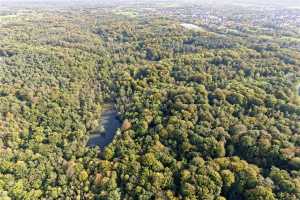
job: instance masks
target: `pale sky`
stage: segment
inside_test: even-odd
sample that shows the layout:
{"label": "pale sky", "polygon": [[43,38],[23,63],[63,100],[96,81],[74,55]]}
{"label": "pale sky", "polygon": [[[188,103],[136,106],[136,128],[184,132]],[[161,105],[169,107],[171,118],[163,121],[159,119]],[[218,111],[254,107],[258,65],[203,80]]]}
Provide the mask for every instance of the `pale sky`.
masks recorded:
{"label": "pale sky", "polygon": [[8,3],[19,3],[23,5],[30,4],[36,4],[34,3],[42,4],[40,3],[45,4],[50,3],[48,4],[63,3],[64,5],[69,4],[90,4],[88,5],[97,4],[110,4],[113,2],[119,2],[119,4],[121,4],[127,2],[133,3],[150,2],[150,3],[157,2],[169,2],[173,3],[176,2],[185,3],[189,3],[189,2],[206,4],[208,3],[212,4],[216,3],[223,4],[249,4],[258,6],[271,5],[275,5],[287,7],[300,7],[300,0],[0,0],[0,3],[4,4],[4,5]]}

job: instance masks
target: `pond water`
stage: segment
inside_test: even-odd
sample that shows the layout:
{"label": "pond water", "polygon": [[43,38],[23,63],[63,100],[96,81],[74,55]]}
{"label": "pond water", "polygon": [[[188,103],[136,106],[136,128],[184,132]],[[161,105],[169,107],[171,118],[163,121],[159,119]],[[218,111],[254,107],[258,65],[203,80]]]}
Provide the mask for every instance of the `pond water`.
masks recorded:
{"label": "pond water", "polygon": [[112,142],[117,131],[117,129],[121,127],[121,123],[118,118],[118,114],[116,110],[111,106],[107,107],[107,105],[101,116],[101,122],[100,126],[103,126],[104,130],[104,131],[102,134],[101,132],[93,134],[90,135],[89,138],[87,145],[91,147],[98,146],[102,149],[103,149]]}

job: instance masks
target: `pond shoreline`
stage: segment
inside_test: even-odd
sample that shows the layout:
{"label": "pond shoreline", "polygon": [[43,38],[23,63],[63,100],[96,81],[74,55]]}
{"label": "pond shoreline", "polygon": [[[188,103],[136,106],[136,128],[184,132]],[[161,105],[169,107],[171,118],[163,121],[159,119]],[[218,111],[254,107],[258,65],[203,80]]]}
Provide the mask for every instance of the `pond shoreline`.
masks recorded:
{"label": "pond shoreline", "polygon": [[87,146],[92,147],[99,146],[101,150],[102,149],[103,149],[112,142],[117,131],[121,126],[121,122],[118,118],[119,116],[117,111],[114,107],[114,106],[110,104],[107,104],[103,106],[103,110],[101,114],[100,122],[99,127],[101,126],[105,129],[104,130],[103,132],[98,131],[97,133],[91,134],[89,135],[89,139],[87,143]]}

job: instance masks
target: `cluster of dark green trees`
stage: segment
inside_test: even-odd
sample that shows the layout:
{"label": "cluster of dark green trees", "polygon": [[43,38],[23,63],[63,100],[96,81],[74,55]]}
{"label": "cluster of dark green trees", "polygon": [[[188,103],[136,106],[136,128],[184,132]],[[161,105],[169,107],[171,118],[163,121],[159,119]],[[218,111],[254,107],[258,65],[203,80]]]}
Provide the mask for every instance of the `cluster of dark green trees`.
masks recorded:
{"label": "cluster of dark green trees", "polygon": [[[213,200],[276,200],[300,200],[300,102],[295,86],[299,77],[300,53],[288,45],[276,42],[276,38],[264,43],[257,37],[245,38],[243,34],[218,34],[185,30],[176,19],[161,18],[145,13],[144,17],[134,18],[115,15],[106,9],[72,11],[66,10],[23,12],[4,20],[0,27],[0,199],[8,200],[63,199],[75,200],[86,199],[129,199],[194,200],[198,199]],[[125,123],[113,142],[103,150],[86,146],[89,134],[99,126],[102,107],[106,101],[113,102]]]}

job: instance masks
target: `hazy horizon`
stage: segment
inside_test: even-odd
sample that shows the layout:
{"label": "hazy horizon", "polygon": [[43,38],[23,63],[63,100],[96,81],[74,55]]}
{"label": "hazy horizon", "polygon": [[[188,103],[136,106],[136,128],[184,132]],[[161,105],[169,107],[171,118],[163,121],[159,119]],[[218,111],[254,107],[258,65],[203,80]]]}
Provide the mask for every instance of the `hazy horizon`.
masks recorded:
{"label": "hazy horizon", "polygon": [[33,5],[37,4],[42,5],[55,5],[59,6],[60,3],[64,5],[74,5],[78,4],[83,5],[98,5],[119,4],[119,5],[147,3],[168,3],[187,4],[192,3],[201,4],[205,4],[234,5],[241,5],[264,6],[272,6],[295,7],[300,7],[300,0],[288,0],[284,1],[276,0],[267,0],[263,1],[255,0],[173,0],[175,1],[167,0],[0,0],[0,6],[15,5],[20,6],[25,5]]}

